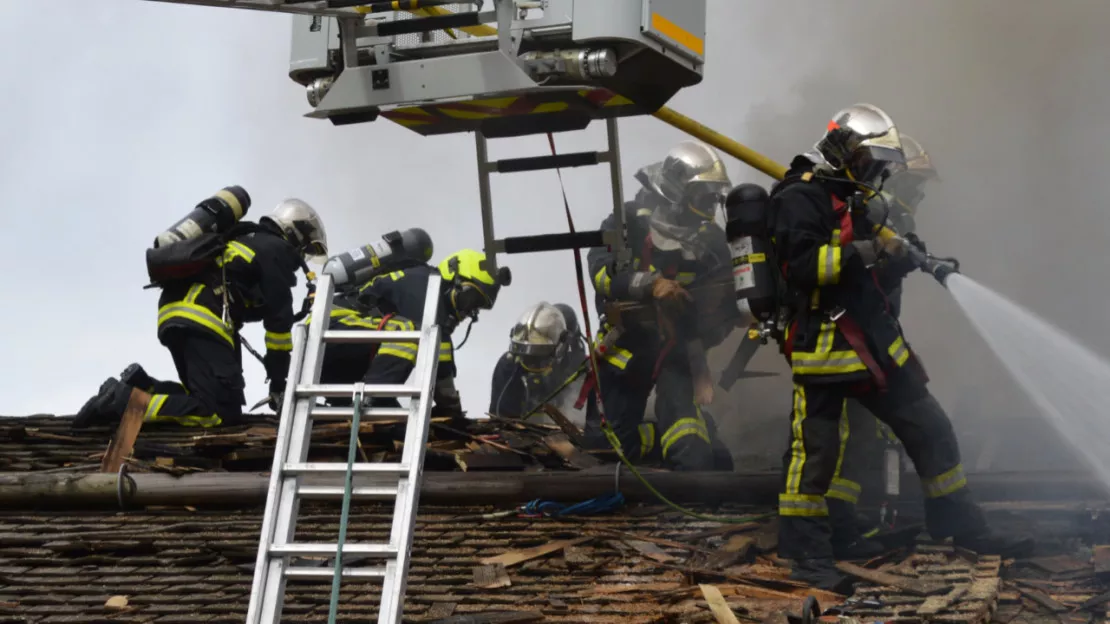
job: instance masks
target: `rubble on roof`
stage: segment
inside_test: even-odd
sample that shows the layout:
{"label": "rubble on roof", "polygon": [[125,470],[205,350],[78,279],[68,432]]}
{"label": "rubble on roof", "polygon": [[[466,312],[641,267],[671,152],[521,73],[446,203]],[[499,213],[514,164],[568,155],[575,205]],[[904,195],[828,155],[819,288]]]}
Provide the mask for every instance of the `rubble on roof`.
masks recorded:
{"label": "rubble on roof", "polygon": [[[610,453],[588,453],[578,448],[558,426],[493,420],[457,420],[445,417],[433,419],[425,460],[426,470],[454,471],[508,470],[512,471],[575,470],[593,467]],[[279,420],[273,415],[251,415],[245,424],[206,430],[154,424],[144,424],[134,448],[133,458],[149,465],[150,469],[180,474],[197,471],[262,471],[270,469]],[[86,467],[94,470],[99,464],[115,428],[98,427],[85,430],[71,430],[72,417],[36,416],[21,418],[0,418],[0,473]],[[361,424],[359,438],[363,461],[395,461],[403,447],[403,420],[395,422]],[[321,423],[315,424],[310,461],[346,461],[350,427],[348,423]]]}

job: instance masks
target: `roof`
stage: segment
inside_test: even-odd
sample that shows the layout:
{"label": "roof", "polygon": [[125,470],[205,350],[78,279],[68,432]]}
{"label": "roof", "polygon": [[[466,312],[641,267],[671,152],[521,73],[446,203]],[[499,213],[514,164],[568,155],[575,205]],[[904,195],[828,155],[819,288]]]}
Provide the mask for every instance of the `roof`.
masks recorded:
{"label": "roof", "polygon": [[[521,516],[520,500],[485,506],[472,497],[456,505],[421,505],[406,598],[406,621],[466,624],[525,621],[634,624],[717,621],[709,605],[730,609],[744,621],[760,621],[784,612],[799,613],[805,596],[816,595],[825,609],[843,603],[847,613],[864,621],[917,621],[919,610],[936,610],[935,622],[1029,621],[1075,608],[1099,612],[1110,602],[1110,545],[1110,527],[1099,521],[1106,504],[1061,500],[1033,505],[1000,501],[993,506],[1040,515],[1035,526],[1042,535],[1054,532],[1048,553],[1034,560],[1006,562],[927,544],[849,571],[868,580],[849,601],[787,580],[788,570],[775,556],[777,530],[769,518],[738,525],[688,517],[656,504],[628,504],[598,516],[561,518]],[[122,510],[83,508],[62,511],[0,510],[0,624],[123,622],[173,624],[241,622],[246,615],[262,510],[256,503],[236,500],[237,508],[219,508],[200,502]],[[214,431],[143,427],[133,471],[169,472],[170,490],[195,478],[257,481],[259,476],[241,472],[269,468],[274,419],[261,418],[246,425]],[[111,433],[106,429],[71,432],[66,418],[0,419],[0,473],[93,473]],[[521,475],[520,483],[541,484],[529,471],[566,469],[570,462],[540,441],[544,432],[503,431],[498,445],[523,448],[536,459],[480,477],[488,487],[498,475]],[[319,622],[327,621],[329,585],[290,583],[284,621]],[[361,503],[352,509],[350,541],[385,541],[392,508]],[[335,541],[338,509],[305,502],[300,515],[298,541]],[[374,585],[347,583],[341,601],[340,622],[373,621],[379,591]],[[447,449],[452,470],[490,450],[473,433],[430,443]],[[342,424],[317,429],[317,453],[336,455],[347,435]],[[366,453],[390,453],[388,427],[362,431]],[[731,516],[758,513],[773,517],[773,507],[729,504],[697,509]],[[1043,480],[1057,498],[1089,492],[1089,483],[1069,488],[1058,475]],[[566,491],[566,479],[578,479],[596,494],[602,474],[561,471],[559,491]],[[741,488],[763,481],[739,474],[723,476]],[[1013,495],[1013,482],[999,478],[990,492]],[[720,489],[722,474],[694,477]],[[682,488],[675,472],[666,492]],[[468,469],[498,468],[478,461]],[[52,489],[51,496],[66,496],[64,487]],[[460,500],[457,480],[454,496],[434,500]]]}

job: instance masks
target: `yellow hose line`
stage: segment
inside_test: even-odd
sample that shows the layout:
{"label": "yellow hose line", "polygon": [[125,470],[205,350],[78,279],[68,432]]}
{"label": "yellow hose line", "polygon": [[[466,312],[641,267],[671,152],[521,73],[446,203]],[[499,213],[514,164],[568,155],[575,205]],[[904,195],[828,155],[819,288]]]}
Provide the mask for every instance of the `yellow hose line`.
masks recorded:
{"label": "yellow hose line", "polygon": [[773,178],[780,180],[784,177],[787,168],[771,159],[728,137],[723,135],[692,119],[667,107],[662,107],[653,114],[654,117],[728,154]]}

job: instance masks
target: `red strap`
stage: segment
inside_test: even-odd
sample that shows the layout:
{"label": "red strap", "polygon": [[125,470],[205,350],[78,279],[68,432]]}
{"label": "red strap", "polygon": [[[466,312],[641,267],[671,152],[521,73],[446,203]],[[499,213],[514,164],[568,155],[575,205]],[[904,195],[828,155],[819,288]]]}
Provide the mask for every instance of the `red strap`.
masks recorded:
{"label": "red strap", "polygon": [[863,331],[856,322],[846,314],[842,314],[834,321],[837,327],[872,375],[873,380],[879,390],[885,390],[887,386],[885,374],[873,356],[867,345]]}
{"label": "red strap", "polygon": [[839,238],[840,246],[845,246],[851,243],[854,239],[854,226],[851,214],[847,209],[847,204],[834,195],[830,195],[831,200],[834,211],[839,217],[840,225],[840,231]]}
{"label": "red strap", "polygon": [[596,385],[596,379],[592,373],[588,372],[574,406],[576,410],[581,410],[589,397],[589,395]]}
{"label": "red strap", "polygon": [[394,315],[394,313],[391,313],[384,315],[377,329],[379,331],[383,330],[386,326],[387,321],[391,319]]}
{"label": "red strap", "polygon": [[644,239],[642,244],[640,256],[640,263],[639,270],[645,272],[650,270],[652,258],[652,250],[653,246],[650,232]]}

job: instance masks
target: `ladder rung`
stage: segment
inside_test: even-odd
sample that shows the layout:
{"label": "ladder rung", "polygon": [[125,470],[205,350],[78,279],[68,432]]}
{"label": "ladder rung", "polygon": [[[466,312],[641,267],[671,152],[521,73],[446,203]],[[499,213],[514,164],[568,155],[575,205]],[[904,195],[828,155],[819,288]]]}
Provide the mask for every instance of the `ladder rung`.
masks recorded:
{"label": "ladder rung", "polygon": [[[270,547],[270,554],[277,556],[335,556],[339,545],[335,543],[291,543],[289,544],[275,544]],[[390,557],[396,556],[398,549],[388,544],[370,544],[346,543],[342,547],[344,555],[360,555]]]}
{"label": "ladder rung", "polygon": [[[289,567],[284,570],[286,579],[309,580],[330,580],[334,578],[334,570],[333,566],[315,568],[309,567]],[[373,567],[343,568],[340,575],[345,578],[384,578],[388,572],[385,566]]]}
{"label": "ladder rung", "polygon": [[386,37],[409,34],[428,32],[442,29],[459,28],[482,25],[485,15],[478,12],[466,12],[432,17],[398,20],[377,24],[375,36]]}
{"label": "ladder rung", "polygon": [[603,161],[604,154],[597,152],[578,152],[573,153],[506,159],[498,160],[492,163],[494,171],[501,173],[511,173],[595,165]]}
{"label": "ladder rung", "polygon": [[[345,474],[348,464],[341,463],[309,462],[311,463],[288,463],[284,465],[283,472],[289,476],[309,474]],[[407,475],[409,471],[409,466],[398,463],[356,463],[351,465],[353,474],[367,473],[376,474],[391,474],[399,476]]]}
{"label": "ladder rung", "polygon": [[[399,489],[397,486],[354,486],[351,491],[352,498],[359,498],[377,500],[391,500],[397,497]],[[342,498],[344,491],[344,486],[302,485],[296,490],[300,497],[308,499],[333,499]]]}
{"label": "ladder rung", "polygon": [[[404,408],[363,407],[360,418],[361,422],[370,422],[386,420],[404,419],[409,416],[409,410]],[[315,421],[349,421],[353,414],[354,407],[339,407],[317,406],[312,408],[311,415]]]}
{"label": "ladder rung", "polygon": [[544,252],[548,251],[602,247],[606,246],[603,230],[537,235],[513,237],[508,237],[500,241],[505,254]]}
{"label": "ladder rung", "polygon": [[394,342],[403,343],[418,343],[421,337],[421,333],[416,331],[353,330],[329,330],[324,332],[323,337],[326,344],[351,344]]}
{"label": "ladder rung", "polygon": [[[296,394],[302,396],[309,396],[329,398],[345,398],[353,395],[356,386],[348,384],[319,384],[315,385],[297,385]],[[366,385],[363,390],[364,396],[375,397],[415,397],[420,395],[421,391],[417,386],[394,384],[392,385]]]}

